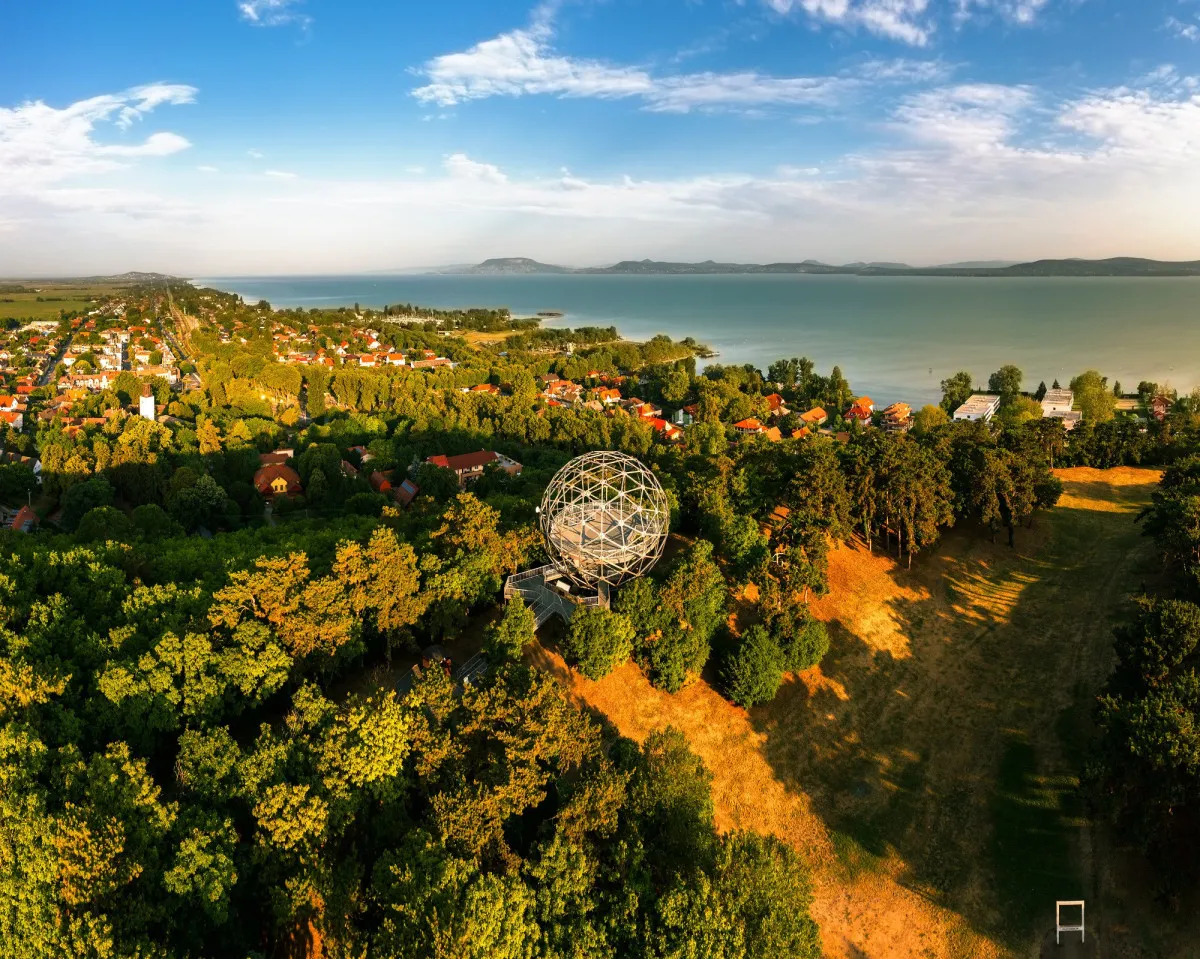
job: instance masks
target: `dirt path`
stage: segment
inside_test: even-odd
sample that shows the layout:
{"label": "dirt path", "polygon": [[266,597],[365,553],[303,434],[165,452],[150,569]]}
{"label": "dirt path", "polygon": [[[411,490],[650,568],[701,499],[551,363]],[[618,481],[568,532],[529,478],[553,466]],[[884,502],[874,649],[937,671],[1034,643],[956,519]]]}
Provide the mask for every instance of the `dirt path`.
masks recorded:
{"label": "dirt path", "polygon": [[833,646],[822,667],[790,679],[772,704],[749,712],[733,707],[703,682],[673,696],[654,691],[631,664],[596,684],[567,674],[557,656],[543,654],[580,699],[635,739],[668,724],[683,730],[714,773],[714,797],[721,828],[753,828],[774,833],[804,852],[813,865],[818,918],[829,957],[977,957],[1038,955],[1055,898],[1098,898],[1109,867],[1092,859],[1092,831],[1078,803],[1077,779],[1095,694],[1111,667],[1111,621],[1130,591],[1139,587],[1150,550],[1132,520],[1158,479],[1151,470],[1060,470],[1068,491],[1059,508],[1019,534],[1013,550],[973,531],[954,531],[909,573],[881,555],[840,548],[831,556],[831,593],[813,607],[830,628]]}

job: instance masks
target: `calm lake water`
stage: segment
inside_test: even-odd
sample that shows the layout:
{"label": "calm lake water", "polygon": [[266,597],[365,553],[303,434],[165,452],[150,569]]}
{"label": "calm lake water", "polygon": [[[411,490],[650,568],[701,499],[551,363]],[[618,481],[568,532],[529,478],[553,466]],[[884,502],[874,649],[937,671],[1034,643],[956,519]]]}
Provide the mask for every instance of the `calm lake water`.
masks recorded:
{"label": "calm lake water", "polygon": [[854,389],[886,403],[902,399],[915,405],[939,400],[939,381],[961,369],[971,370],[980,384],[999,366],[1013,362],[1025,372],[1027,389],[1094,368],[1131,390],[1143,379],[1166,382],[1183,392],[1200,383],[1200,278],[1127,279],[1123,278],[967,278],[808,276],[510,276],[358,276],[209,278],[193,282],[238,293],[251,302],[264,298],[277,307],[379,306],[406,302],[441,308],[508,306],[518,316],[554,309],[566,314],[549,325],[615,325],[623,337],[637,340],[662,332],[678,340],[690,335],[720,351],[720,363],[752,363],[764,370],[777,357],[808,355],[822,373],[839,364]]}

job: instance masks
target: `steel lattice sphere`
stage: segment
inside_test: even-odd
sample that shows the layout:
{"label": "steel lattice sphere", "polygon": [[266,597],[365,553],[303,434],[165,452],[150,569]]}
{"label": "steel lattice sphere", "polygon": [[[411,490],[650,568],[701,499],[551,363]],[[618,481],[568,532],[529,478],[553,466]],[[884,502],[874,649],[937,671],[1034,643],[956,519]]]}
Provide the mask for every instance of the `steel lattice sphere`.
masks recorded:
{"label": "steel lattice sphere", "polygon": [[655,475],[636,458],[619,452],[597,451],[574,458],[555,475],[546,490],[540,510],[540,525],[552,562],[577,584],[596,589],[601,583],[614,586],[648,571],[662,555],[669,526],[669,502]]}

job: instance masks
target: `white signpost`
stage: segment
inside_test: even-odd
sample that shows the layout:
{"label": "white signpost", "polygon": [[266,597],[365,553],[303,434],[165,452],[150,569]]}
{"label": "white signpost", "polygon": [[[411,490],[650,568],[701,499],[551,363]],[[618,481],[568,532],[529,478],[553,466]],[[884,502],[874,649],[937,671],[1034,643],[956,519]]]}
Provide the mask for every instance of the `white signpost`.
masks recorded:
{"label": "white signpost", "polygon": [[[1081,932],[1081,942],[1086,942],[1085,921],[1085,902],[1081,901],[1056,901],[1056,945],[1061,944],[1061,933],[1066,932]],[[1063,907],[1080,907],[1080,916],[1079,925],[1063,925],[1061,917],[1061,911]]]}

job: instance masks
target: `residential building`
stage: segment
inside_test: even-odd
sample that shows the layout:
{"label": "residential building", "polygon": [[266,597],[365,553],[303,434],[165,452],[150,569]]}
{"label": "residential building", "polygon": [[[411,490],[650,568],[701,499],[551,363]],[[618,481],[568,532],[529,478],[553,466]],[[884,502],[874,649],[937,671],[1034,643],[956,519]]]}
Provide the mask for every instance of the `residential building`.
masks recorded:
{"label": "residential building", "polygon": [[741,436],[751,436],[761,434],[765,429],[764,425],[756,418],[752,417],[741,420],[733,425],[736,432]]}
{"label": "residential building", "polygon": [[883,411],[883,428],[886,432],[893,433],[907,432],[912,429],[914,422],[911,408],[908,403],[899,402],[891,405]]}
{"label": "residential building", "polygon": [[820,407],[816,407],[800,415],[799,418],[804,425],[810,429],[815,429],[825,423],[828,419],[828,415],[824,409]]}
{"label": "residential building", "polygon": [[986,421],[991,419],[999,409],[1001,397],[997,395],[974,394],[964,403],[956,409],[952,418],[957,421]]}
{"label": "residential building", "polygon": [[874,412],[874,404],[872,398],[865,396],[855,400],[845,414],[845,418],[849,421],[857,421],[865,426],[871,423]]}
{"label": "residential building", "polygon": [[290,466],[274,464],[261,467],[255,474],[253,481],[255,487],[262,497],[271,498],[279,496],[290,497],[300,495],[303,491],[300,477]]}
{"label": "residential building", "polygon": [[40,519],[30,506],[27,505],[22,507],[16,514],[9,528],[16,532],[31,533],[40,523]]}
{"label": "residential building", "polygon": [[1043,410],[1043,415],[1049,416],[1055,413],[1063,413],[1072,411],[1074,401],[1073,392],[1067,389],[1052,389],[1047,391],[1041,402]]}
{"label": "residential building", "polygon": [[1171,399],[1167,396],[1160,394],[1151,399],[1149,405],[1149,410],[1154,419],[1160,422],[1164,421],[1170,410],[1172,405]]}
{"label": "residential building", "polygon": [[523,468],[521,464],[502,454],[490,451],[480,451],[475,453],[454,456],[438,455],[429,457],[426,462],[453,472],[457,477],[461,488],[481,477],[486,466],[494,464],[513,476],[519,475]]}
{"label": "residential building", "polygon": [[1044,418],[1053,419],[1061,419],[1066,430],[1070,431],[1083,420],[1083,415],[1080,411],[1062,410],[1055,410],[1050,412],[1043,412]]}
{"label": "residential building", "polygon": [[409,506],[420,490],[420,487],[409,479],[405,479],[393,490],[393,497],[398,504],[405,507]]}

